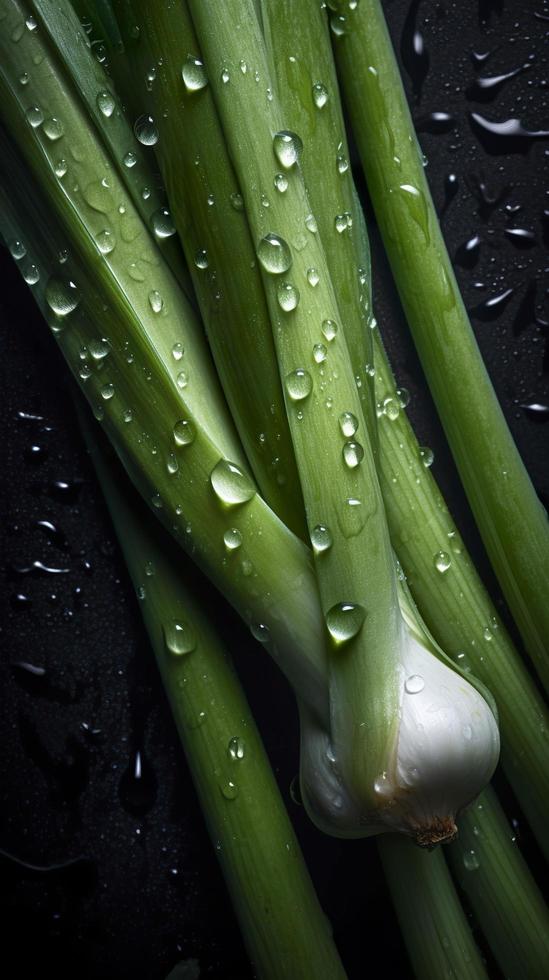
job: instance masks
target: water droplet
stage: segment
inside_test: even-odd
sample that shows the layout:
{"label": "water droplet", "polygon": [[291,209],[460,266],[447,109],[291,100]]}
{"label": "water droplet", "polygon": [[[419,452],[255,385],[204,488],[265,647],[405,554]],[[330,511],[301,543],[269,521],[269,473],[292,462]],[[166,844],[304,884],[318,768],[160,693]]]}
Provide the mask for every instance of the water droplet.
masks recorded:
{"label": "water droplet", "polygon": [[19,260],[23,258],[27,253],[26,247],[21,241],[17,240],[12,240],[9,244],[9,250],[11,255],[15,260]]}
{"label": "water droplet", "polygon": [[326,624],[331,637],[336,646],[342,646],[358,635],[363,625],[366,615],[364,607],[356,603],[337,603],[330,609],[326,615]]}
{"label": "water droplet", "polygon": [[224,68],[221,74],[221,79],[223,84],[228,84],[230,80],[230,74],[228,70]]}
{"label": "water droplet", "polygon": [[290,312],[296,309],[298,305],[300,297],[299,289],[289,282],[283,282],[278,285],[277,292],[277,297],[280,307],[286,312]]}
{"label": "water droplet", "polygon": [[400,414],[400,406],[398,400],[390,396],[383,400],[383,414],[391,421],[396,421]]}
{"label": "water droplet", "polygon": [[107,118],[111,117],[115,108],[115,100],[109,91],[101,91],[97,96],[96,100],[99,111]]}
{"label": "water droplet", "polygon": [[80,294],[74,282],[70,281],[63,281],[52,276],[46,285],[45,294],[46,301],[48,305],[55,314],[60,317],[64,317],[74,311],[78,305],[80,298]]}
{"label": "water droplet", "polygon": [[124,411],[123,416],[123,422],[128,423],[132,422],[133,418],[133,414],[132,410],[128,408]]}
{"label": "water droplet", "polygon": [[273,233],[269,233],[260,240],[257,251],[258,257],[261,264],[266,271],[273,274],[281,274],[288,271],[292,263],[292,258],[290,249],[287,243],[279,236]]}
{"label": "water droplet", "polygon": [[104,255],[109,254],[115,249],[116,241],[114,234],[109,229],[105,229],[96,234],[95,240],[100,252]]}
{"label": "water droplet", "polygon": [[474,268],[478,261],[480,254],[480,247],[481,241],[479,235],[474,235],[456,249],[454,258],[455,262],[464,268],[470,269]]}
{"label": "water droplet", "polygon": [[113,383],[105,383],[101,388],[101,395],[104,400],[109,400],[113,397],[115,393],[115,389]]}
{"label": "water droplet", "polygon": [[26,112],[26,118],[29,123],[33,128],[37,128],[42,124],[44,117],[43,113],[40,107],[35,105],[29,108]]}
{"label": "water droplet", "polygon": [[38,283],[40,279],[40,274],[38,269],[35,264],[30,264],[23,270],[23,277],[25,281],[28,285],[34,285]]}
{"label": "water droplet", "polygon": [[188,374],[184,371],[182,371],[177,374],[176,382],[179,389],[182,389],[186,387],[188,383]]}
{"label": "water droplet", "polygon": [[313,234],[317,234],[318,230],[318,225],[316,219],[313,214],[308,214],[305,219],[305,225],[308,231]]}
{"label": "water droplet", "polygon": [[59,119],[55,117],[50,117],[44,121],[42,128],[44,133],[51,141],[55,141],[61,138],[64,134],[64,129],[63,125]]}
{"label": "water droplet", "polygon": [[420,456],[422,460],[423,465],[427,468],[431,467],[434,461],[434,452],[429,446],[423,446],[419,448]]}
{"label": "water droplet", "polygon": [[288,169],[297,163],[303,147],[301,139],[295,133],[288,131],[281,131],[276,133],[273,139],[273,146],[274,152],[281,166]]}
{"label": "water droplet", "polygon": [[361,462],[364,456],[364,449],[360,443],[353,441],[348,441],[343,445],[342,453],[345,464],[352,469],[357,467]]}
{"label": "water droplet", "polygon": [[396,389],[396,392],[401,408],[405,408],[409,405],[410,401],[410,395],[409,391],[405,388],[400,387]]}
{"label": "water droplet", "polygon": [[228,780],[221,784],[220,787],[221,792],[224,798],[228,800],[234,800],[238,795],[238,788],[234,782],[230,780]]}
{"label": "water droplet", "polygon": [[174,475],[179,469],[179,463],[174,453],[169,453],[166,463],[166,469],[170,475]]}
{"label": "water droplet", "polygon": [[228,552],[232,552],[240,548],[242,544],[242,533],[236,528],[229,528],[224,534],[223,539],[225,547]]}
{"label": "water droplet", "polygon": [[338,172],[341,175],[346,174],[349,168],[349,163],[347,158],[342,154],[338,154],[336,157],[336,164]]}
{"label": "water droplet", "polygon": [[325,338],[329,343],[333,341],[337,335],[338,329],[337,323],[331,319],[325,319],[322,324],[322,333]]}
{"label": "water droplet", "polygon": [[229,758],[235,761],[241,761],[245,755],[245,742],[240,736],[233,736],[229,741],[227,751]]}
{"label": "water droplet", "polygon": [[194,427],[190,421],[186,420],[180,420],[175,423],[173,430],[174,439],[177,446],[186,446],[191,444],[195,438],[195,432]]}
{"label": "water droplet", "polygon": [[33,16],[28,16],[25,23],[27,28],[30,32],[32,32],[36,30],[38,26],[37,22]]}
{"label": "water droplet", "polygon": [[408,677],[405,682],[405,689],[408,694],[415,694],[419,693],[423,690],[425,686],[425,682],[422,676],[417,674],[413,674]]}
{"label": "water droplet", "polygon": [[195,264],[198,269],[203,270],[208,269],[208,257],[206,249],[201,249],[196,252],[195,257]]}
{"label": "water droplet", "polygon": [[79,372],[79,376],[83,381],[87,380],[91,376],[92,372],[90,366],[87,364],[85,364],[80,367]]}
{"label": "water droplet", "polygon": [[317,268],[312,267],[307,270],[307,279],[309,283],[313,288],[317,286],[320,280],[320,278]]}
{"label": "water droplet", "polygon": [[250,631],[253,637],[259,642],[263,644],[266,644],[270,642],[270,629],[266,624],[260,623],[252,623],[250,626]]}
{"label": "water droplet", "polygon": [[134,167],[137,162],[137,157],[135,153],[129,150],[123,157],[123,162],[126,168],[130,169]]}
{"label": "water droplet", "polygon": [[167,208],[161,208],[152,215],[151,222],[153,232],[157,239],[161,240],[173,236],[176,232],[170,212]]}
{"label": "water droplet", "polygon": [[66,175],[68,169],[67,162],[64,158],[60,158],[55,162],[54,167],[54,171],[57,177],[61,178]]}
{"label": "water droplet", "polygon": [[325,362],[327,357],[327,349],[325,345],[321,343],[318,343],[313,346],[312,354],[313,352],[313,358],[316,364],[321,364]]}
{"label": "water droplet", "polygon": [[313,387],[313,382],[310,374],[306,370],[300,369],[296,369],[286,375],[285,382],[286,390],[290,398],[294,401],[302,401],[310,395]]}
{"label": "water droplet", "polygon": [[162,311],[164,303],[162,296],[158,290],[151,290],[148,296],[148,300],[152,311],[156,314],[160,313]]}
{"label": "water droplet", "polygon": [[352,216],[350,212],[344,212],[335,216],[334,222],[336,231],[341,234],[348,229],[352,227]]}
{"label": "water droplet", "polygon": [[184,348],[182,342],[176,342],[173,346],[171,351],[173,359],[177,362],[181,360],[184,354]]}
{"label": "water droplet", "polygon": [[152,561],[147,561],[144,566],[145,574],[148,577],[153,577],[155,572],[155,570],[154,565]]}
{"label": "water droplet", "polygon": [[448,553],[443,551],[439,551],[435,553],[433,560],[434,564],[437,571],[443,574],[447,572],[450,567],[451,563],[451,559]]}
{"label": "water droplet", "polygon": [[280,193],[284,193],[288,187],[288,180],[286,176],[281,173],[277,173],[274,178],[274,186]]}
{"label": "water droplet", "polygon": [[339,424],[342,435],[348,439],[354,436],[358,430],[359,424],[358,420],[355,415],[350,412],[343,412],[339,418]]}
{"label": "water droplet", "polygon": [[226,460],[220,460],[213,469],[210,475],[210,481],[215,494],[222,503],[228,506],[233,506],[245,503],[253,498],[255,494],[255,488],[247,475],[236,465]]}
{"label": "water droplet", "polygon": [[465,851],[463,858],[463,862],[466,870],[470,871],[474,871],[479,868],[480,864],[478,857],[476,853],[473,849],[470,849]]}
{"label": "water droplet", "polygon": [[312,95],[315,106],[319,109],[322,109],[327,103],[329,96],[328,90],[324,84],[317,82],[312,87]]}
{"label": "water droplet", "polygon": [[237,192],[233,192],[230,196],[230,201],[233,208],[237,211],[242,211],[244,207],[243,199],[241,194]]}
{"label": "water droplet", "polygon": [[150,115],[144,114],[139,116],[134,125],[134,133],[138,141],[145,146],[154,146],[158,141],[159,136],[157,128],[153,118]]}
{"label": "water droplet", "polygon": [[182,68],[182,78],[188,92],[193,92],[198,91],[206,87],[208,83],[207,77],[203,62],[198,58],[189,54]]}
{"label": "water droplet", "polygon": [[493,155],[513,153],[527,153],[535,140],[544,140],[549,138],[549,130],[527,130],[518,118],[512,118],[499,122],[489,120],[476,113],[469,113],[469,119],[471,128],[486,151]]}
{"label": "water droplet", "polygon": [[420,117],[414,122],[416,132],[423,132],[436,135],[440,135],[448,133],[452,131],[456,124],[456,118],[446,112],[435,111]]}
{"label": "water droplet", "polygon": [[27,72],[23,72],[19,77],[19,81],[22,86],[27,85],[29,81],[29,75]]}
{"label": "water droplet", "polygon": [[90,354],[95,361],[102,361],[109,353],[109,347],[107,341],[103,339],[97,340],[92,339],[88,345]]}
{"label": "water droplet", "polygon": [[165,644],[168,652],[176,656],[180,656],[185,655],[195,650],[197,642],[195,633],[192,627],[188,624],[182,621],[173,621],[163,626]]}
{"label": "water droplet", "polygon": [[320,554],[328,550],[332,547],[333,541],[332,535],[328,527],[319,523],[311,530],[310,535],[311,543],[315,554]]}

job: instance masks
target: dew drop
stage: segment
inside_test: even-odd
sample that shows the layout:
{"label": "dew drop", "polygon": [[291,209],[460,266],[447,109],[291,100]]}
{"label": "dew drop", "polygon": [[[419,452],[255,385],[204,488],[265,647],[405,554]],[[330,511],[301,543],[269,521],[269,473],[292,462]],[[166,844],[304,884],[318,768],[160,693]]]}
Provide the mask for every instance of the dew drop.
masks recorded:
{"label": "dew drop", "polygon": [[158,290],[151,290],[148,295],[148,299],[151,310],[156,314],[160,313],[162,311],[164,303],[162,296]]}
{"label": "dew drop", "polygon": [[331,637],[336,646],[342,646],[357,636],[363,625],[366,615],[364,607],[357,603],[337,603],[330,609],[326,615],[326,624]]}
{"label": "dew drop", "polygon": [[229,758],[235,761],[241,761],[245,755],[245,742],[240,736],[234,736],[228,741],[227,753]]}
{"label": "dew drop", "polygon": [[177,374],[176,382],[179,389],[183,389],[187,386],[188,382],[188,374],[184,371],[182,371]]}
{"label": "dew drop", "polygon": [[274,152],[280,165],[286,169],[290,168],[297,163],[303,147],[302,141],[295,133],[288,131],[281,131],[276,133],[273,139],[273,146]]}
{"label": "dew drop", "polygon": [[123,160],[124,166],[129,169],[133,168],[137,162],[137,158],[136,154],[131,151],[129,151],[124,155]]}
{"label": "dew drop", "polygon": [[413,674],[408,677],[405,682],[405,689],[408,694],[415,694],[420,693],[424,689],[425,683],[424,679],[421,675],[417,674]]}
{"label": "dew drop", "polygon": [[224,68],[221,74],[221,80],[223,84],[228,84],[230,80],[230,74],[228,70]]}
{"label": "dew drop", "polygon": [[234,506],[242,504],[252,499],[255,494],[255,488],[248,476],[236,465],[225,460],[220,460],[213,469],[210,475],[210,481],[215,494],[222,503],[228,506]]}
{"label": "dew drop", "polygon": [[242,211],[244,207],[243,199],[241,194],[237,192],[233,192],[230,196],[230,201],[232,206],[234,210],[238,211]]}
{"label": "dew drop", "polygon": [[332,534],[327,526],[318,523],[312,530],[310,534],[311,542],[314,553],[318,555],[329,550],[332,546],[333,542]]}
{"label": "dew drop", "polygon": [[80,298],[79,292],[73,281],[63,281],[52,276],[46,285],[45,294],[46,301],[51,310],[58,316],[64,317],[74,311],[78,305]]}
{"label": "dew drop", "polygon": [[151,222],[153,233],[157,239],[162,240],[173,236],[176,232],[170,212],[167,208],[161,208],[152,215]]}
{"label": "dew drop", "polygon": [[188,92],[193,92],[201,90],[207,86],[208,81],[204,65],[201,59],[189,54],[182,68],[182,78],[185,86]]}
{"label": "dew drop", "polygon": [[322,109],[327,103],[329,96],[328,91],[325,85],[319,82],[312,85],[312,95],[315,106],[319,109]]}
{"label": "dew drop", "polygon": [[159,133],[153,118],[150,115],[144,114],[139,116],[134,125],[134,133],[138,141],[145,146],[154,146],[158,141]]}
{"label": "dew drop", "polygon": [[64,129],[63,125],[59,119],[55,117],[50,117],[44,121],[42,128],[44,133],[51,141],[55,141],[61,138],[64,134]]}
{"label": "dew drop", "polygon": [[197,642],[195,633],[191,626],[182,621],[173,621],[163,626],[165,645],[169,653],[176,656],[180,656],[188,654],[195,650]]}
{"label": "dew drop", "polygon": [[116,241],[114,234],[108,229],[104,229],[95,236],[95,240],[100,252],[104,255],[110,254],[115,249]]}
{"label": "dew drop", "polygon": [[258,257],[261,264],[266,271],[273,274],[281,274],[288,271],[292,263],[292,258],[290,249],[287,243],[279,236],[273,233],[269,233],[260,240],[257,251]]}
{"label": "dew drop", "polygon": [[271,638],[269,628],[266,624],[260,623],[252,623],[250,626],[250,631],[253,637],[259,642],[263,644],[269,643]]}
{"label": "dew drop", "polygon": [[195,440],[195,431],[191,422],[187,420],[179,420],[174,424],[173,433],[175,442],[178,447],[190,445]]}
{"label": "dew drop", "polygon": [[337,323],[331,319],[325,319],[322,323],[322,333],[325,338],[329,343],[333,341],[337,335],[338,329]]}
{"label": "dew drop", "polygon": [[223,539],[226,550],[230,553],[239,549],[242,544],[242,533],[236,528],[229,528],[224,534]]}
{"label": "dew drop", "polygon": [[208,269],[208,257],[206,249],[201,249],[196,252],[195,257],[195,264],[198,269],[203,270]]}
{"label": "dew drop", "polygon": [[102,361],[109,353],[109,347],[107,341],[103,339],[99,340],[92,340],[88,344],[90,354],[95,361]]}
{"label": "dew drop", "polygon": [[183,356],[184,352],[184,348],[182,342],[176,342],[173,346],[171,351],[173,359],[177,362],[181,360]]}
{"label": "dew drop", "polygon": [[343,175],[348,172],[349,167],[349,163],[347,158],[342,154],[338,154],[336,157],[336,164],[339,175]]}
{"label": "dew drop", "polygon": [[9,244],[9,250],[11,255],[15,260],[19,260],[23,258],[27,253],[26,247],[21,241],[17,240],[12,240]]}
{"label": "dew drop", "polygon": [[291,399],[298,402],[306,399],[311,393],[313,386],[313,382],[311,376],[308,371],[301,369],[296,369],[286,375],[285,382],[286,391]]}
{"label": "dew drop", "polygon": [[307,270],[307,278],[308,282],[313,288],[317,286],[320,280],[320,278],[317,268],[312,267]]}
{"label": "dew drop", "polygon": [[335,216],[334,222],[336,231],[341,234],[348,229],[352,227],[352,217],[350,212],[344,212]]}
{"label": "dew drop", "polygon": [[424,467],[429,468],[431,467],[434,461],[434,452],[430,447],[426,446],[422,446],[419,450],[421,459]]}
{"label": "dew drop", "polygon": [[474,871],[479,869],[480,863],[478,857],[476,853],[473,849],[469,849],[464,852],[463,859],[464,866],[467,871]]}
{"label": "dew drop", "polygon": [[274,186],[280,193],[284,193],[288,187],[288,180],[286,176],[281,173],[277,173],[274,178]]}
{"label": "dew drop", "polygon": [[391,421],[396,421],[400,413],[400,406],[398,401],[394,398],[389,396],[383,400],[383,414]]}
{"label": "dew drop", "polygon": [[318,230],[318,225],[316,219],[312,213],[306,216],[305,221],[305,225],[308,231],[313,234],[317,234]]}
{"label": "dew drop", "polygon": [[101,395],[104,400],[111,400],[115,393],[115,389],[113,383],[105,383],[101,388]]}
{"label": "dew drop", "polygon": [[321,343],[316,343],[313,347],[312,351],[314,360],[316,364],[321,364],[325,362],[327,357],[327,349],[325,345]]}
{"label": "dew drop", "polygon": [[298,305],[300,297],[299,289],[289,282],[283,282],[278,285],[277,292],[277,297],[279,305],[285,312],[290,312],[296,309]]}
{"label": "dew drop", "polygon": [[35,264],[30,264],[23,270],[23,277],[25,281],[28,285],[34,285],[38,283],[40,279],[40,272]]}
{"label": "dew drop", "polygon": [[348,441],[343,445],[342,453],[345,464],[351,469],[356,468],[361,462],[364,456],[364,449],[360,443],[353,441]]}
{"label": "dew drop", "polygon": [[451,563],[451,559],[448,553],[443,551],[439,551],[435,553],[433,560],[435,568],[438,572],[443,574],[447,572],[450,567]]}
{"label": "dew drop", "polygon": [[174,453],[169,453],[166,463],[166,469],[170,475],[174,475],[179,469],[179,463]]}
{"label": "dew drop", "polygon": [[97,94],[96,102],[99,110],[105,118],[111,118],[115,108],[115,100],[109,91],[102,91]]}
{"label": "dew drop", "polygon": [[26,112],[26,118],[30,125],[34,128],[38,128],[42,123],[44,119],[43,113],[40,107],[35,105],[29,108]]}
{"label": "dew drop", "polygon": [[356,433],[359,426],[359,422],[355,415],[350,412],[343,412],[339,417],[339,426],[343,436],[348,439],[352,438]]}
{"label": "dew drop", "polygon": [[238,788],[234,782],[230,780],[228,780],[221,784],[220,787],[221,792],[224,798],[230,801],[234,800],[238,795]]}

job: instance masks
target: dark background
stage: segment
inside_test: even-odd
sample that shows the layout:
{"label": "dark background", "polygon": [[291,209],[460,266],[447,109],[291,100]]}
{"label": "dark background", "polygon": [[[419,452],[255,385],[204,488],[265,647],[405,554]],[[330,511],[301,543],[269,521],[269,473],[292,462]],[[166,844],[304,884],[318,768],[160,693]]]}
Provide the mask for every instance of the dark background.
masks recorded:
{"label": "dark background", "polygon": [[[60,978],[77,975],[84,980],[162,980],[177,961],[195,958],[205,978],[251,977],[236,923],[206,833],[169,711],[143,633],[136,601],[74,417],[66,368],[7,252],[1,251],[0,308],[2,335],[0,410],[3,423],[2,531],[6,541],[3,550],[1,689],[0,915],[5,963],[13,954],[21,979],[50,968]],[[461,3],[391,0],[384,4],[427,160],[427,173],[475,330],[507,418],[540,496],[549,498],[549,334],[547,290],[549,136],[548,85],[549,8],[543,1],[465,0]],[[289,785],[297,770],[297,727],[293,698],[267,658],[259,660],[246,630],[228,613],[241,673],[322,902],[331,922],[351,979],[364,975],[376,950],[382,953],[385,974],[410,975],[372,841],[340,842],[320,836],[290,795]],[[413,394],[409,410],[419,438],[435,450],[434,470],[488,585],[501,603],[462,497],[414,355],[405,336],[398,306],[371,220],[377,292],[377,313],[399,382]],[[538,870],[543,865],[516,803],[500,776],[499,785],[526,856]],[[495,137],[483,123],[520,119],[511,135]],[[479,79],[516,73],[486,88]],[[136,752],[141,753],[142,777],[135,780]]]}

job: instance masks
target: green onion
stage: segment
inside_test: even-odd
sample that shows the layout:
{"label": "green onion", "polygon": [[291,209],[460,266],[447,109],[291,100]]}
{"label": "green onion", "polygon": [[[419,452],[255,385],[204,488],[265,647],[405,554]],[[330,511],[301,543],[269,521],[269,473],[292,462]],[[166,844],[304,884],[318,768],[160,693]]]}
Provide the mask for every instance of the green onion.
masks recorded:
{"label": "green onion", "polygon": [[[19,187],[30,214],[22,238],[40,234],[47,258],[34,289],[47,305],[47,318],[70,367],[139,489],[163,522],[240,611],[249,626],[263,637],[266,645],[313,709],[326,717],[324,626],[307,548],[290,533],[256,493],[215,377],[198,321],[159,254],[152,236],[143,224],[69,82],[45,45],[42,31],[25,31],[16,45],[11,38],[25,22],[25,8],[16,0],[11,0],[0,40],[1,111],[48,203],[46,211],[38,209],[38,186],[29,186],[19,162],[13,163],[7,186]],[[42,124],[49,119],[59,120],[64,134],[53,141]],[[34,64],[27,86],[20,86],[21,63]],[[105,229],[116,239],[116,247],[106,252],[102,244]],[[55,269],[57,250],[69,251],[68,261]],[[57,249],[48,246],[56,223],[60,229]],[[9,167],[8,144],[3,151],[3,166]],[[8,222],[10,192],[2,218]],[[67,160],[67,169],[59,167],[59,159]]]}
{"label": "green onion", "polygon": [[546,972],[549,953],[549,913],[544,900],[524,860],[501,807],[493,790],[488,788],[481,795],[476,803],[463,813],[459,821],[459,837],[447,850],[452,868],[478,922],[504,975],[511,980],[521,980],[525,977],[543,977]]}
{"label": "green onion", "polygon": [[[239,181],[263,276],[280,372],[284,381],[286,404],[313,548],[318,528],[329,544],[316,549],[315,566],[332,649],[329,658],[330,732],[322,732],[304,722],[306,735],[302,745],[302,782],[309,811],[319,825],[343,836],[360,836],[387,823],[413,835],[424,844],[454,833],[452,810],[473,797],[494,769],[498,742],[493,718],[485,702],[466,682],[436,660],[440,654],[423,633],[414,611],[407,615],[402,607],[372,450],[357,389],[343,330],[324,360],[316,362],[315,353],[327,318],[339,321],[340,311],[299,164],[310,149],[287,125],[288,111],[271,78],[265,44],[251,1],[230,0],[221,10],[210,3],[190,1],[190,8],[229,149]],[[462,737],[453,735],[445,744],[447,769],[455,774],[455,795],[439,797],[439,772],[431,766],[432,745],[418,736],[417,722],[427,700],[444,695],[455,684],[452,702],[463,726],[468,711],[478,711],[483,720],[476,733],[483,748],[472,766]],[[271,195],[268,209],[261,198],[279,168],[288,177],[285,192]],[[311,284],[309,269],[314,268],[319,278]],[[434,740],[435,735],[427,721],[424,726]],[[280,31],[293,29],[291,19]]]}
{"label": "green onion", "polygon": [[541,679],[549,691],[549,660],[546,649],[549,630],[549,605],[546,598],[546,584],[549,579],[549,531],[545,512],[537,497],[518,454],[485,369],[459,291],[437,219],[382,9],[378,0],[362,0],[357,6],[339,2],[331,20],[336,58],[373,205],[403,305],[444,428],[487,551],[508,604]]}
{"label": "green onion", "polygon": [[346,976],[331,936],[330,924],[321,909],[249,707],[232,666],[204,606],[204,587],[188,562],[184,562],[162,530],[130,488],[119,465],[102,446],[88,421],[83,430],[134,586],[139,590],[147,568],[146,589],[140,608],[212,840],[256,975],[267,980],[323,978],[337,980]]}

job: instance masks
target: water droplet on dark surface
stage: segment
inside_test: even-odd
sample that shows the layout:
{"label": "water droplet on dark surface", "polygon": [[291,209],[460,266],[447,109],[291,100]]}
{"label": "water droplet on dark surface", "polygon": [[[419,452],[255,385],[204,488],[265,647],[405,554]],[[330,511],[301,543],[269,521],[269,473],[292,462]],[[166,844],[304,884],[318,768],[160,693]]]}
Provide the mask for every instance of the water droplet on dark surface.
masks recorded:
{"label": "water droplet on dark surface", "polygon": [[489,190],[483,174],[478,177],[472,173],[467,180],[469,189],[473,193],[477,200],[478,204],[477,212],[482,221],[488,221],[492,214],[505,199],[511,191],[510,185],[505,185],[499,192],[493,193]]}
{"label": "water droplet on dark surface", "polygon": [[534,247],[536,243],[535,234],[530,230],[519,228],[509,228],[505,230],[505,234],[513,244],[516,247],[520,249],[528,249]]}
{"label": "water droplet on dark surface", "polygon": [[475,79],[466,89],[465,94],[469,100],[483,103],[487,103],[493,101],[507,82],[529,68],[529,62],[514,69],[502,74],[490,76],[481,76]]}
{"label": "water droplet on dark surface", "polygon": [[45,448],[37,444],[31,444],[24,452],[24,456],[25,460],[37,465],[43,462],[47,457],[48,453]]}
{"label": "water droplet on dark surface", "polygon": [[489,322],[498,318],[505,308],[515,292],[515,288],[508,288],[500,293],[485,300],[469,311],[475,318],[485,322]]}
{"label": "water droplet on dark surface", "polygon": [[444,214],[457,194],[459,187],[459,180],[456,174],[450,173],[445,177],[444,186],[445,199],[441,210],[441,214]]}
{"label": "water droplet on dark surface", "polygon": [[518,118],[512,118],[501,121],[495,121],[489,120],[477,113],[469,113],[469,120],[472,131],[478,138],[484,149],[492,155],[502,155],[514,153],[527,154],[535,141],[549,139],[549,130],[527,130]]}
{"label": "water droplet on dark surface", "polygon": [[119,797],[122,804],[127,811],[135,815],[143,815],[149,811],[155,802],[157,791],[157,782],[156,777],[141,749],[136,749],[132,754],[127,768],[121,778],[119,786]]}
{"label": "water droplet on dark surface", "polygon": [[66,538],[62,531],[52,522],[48,520],[36,520],[34,526],[42,531],[51,544],[64,551],[68,550],[68,543]]}
{"label": "water droplet on dark surface", "polygon": [[55,480],[50,483],[46,488],[47,495],[54,499],[67,504],[73,504],[77,501],[81,491],[83,483],[82,479],[76,479],[72,481]]}
{"label": "water droplet on dark surface", "polygon": [[535,422],[542,423],[549,421],[549,405],[542,404],[537,402],[535,402],[528,404],[521,404],[520,407],[528,418]]}
{"label": "water droplet on dark surface", "polygon": [[22,576],[31,575],[31,576],[50,575],[68,574],[70,569],[45,565],[42,561],[36,560],[27,565],[14,565],[11,569],[14,574]]}
{"label": "water droplet on dark surface", "polygon": [[480,66],[491,56],[492,52],[488,51],[481,52],[471,51],[471,60],[475,66]]}
{"label": "water droplet on dark surface", "polygon": [[421,0],[412,0],[403,26],[400,49],[402,62],[411,80],[414,94],[418,103],[421,99],[423,84],[428,73],[430,60],[428,52],[425,47],[423,36],[417,27],[417,18]]}
{"label": "water droplet on dark surface", "polygon": [[22,609],[30,607],[32,604],[32,600],[26,595],[22,593],[17,593],[11,597],[11,604],[14,609]]}
{"label": "water droplet on dark surface", "polygon": [[441,111],[435,111],[419,117],[414,123],[416,131],[422,133],[422,132],[436,135],[445,134],[453,130],[456,124],[456,118],[449,113]]}
{"label": "water droplet on dark surface", "polygon": [[475,235],[458,247],[455,254],[454,261],[464,268],[469,269],[474,268],[478,261],[480,253],[480,247],[481,241],[479,236]]}

